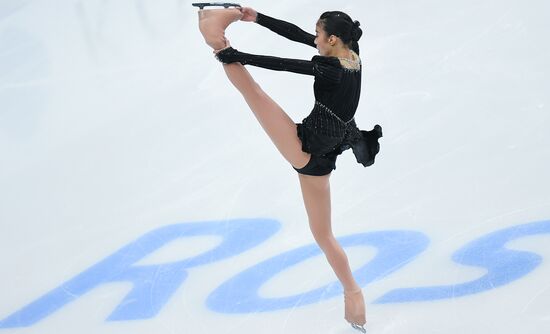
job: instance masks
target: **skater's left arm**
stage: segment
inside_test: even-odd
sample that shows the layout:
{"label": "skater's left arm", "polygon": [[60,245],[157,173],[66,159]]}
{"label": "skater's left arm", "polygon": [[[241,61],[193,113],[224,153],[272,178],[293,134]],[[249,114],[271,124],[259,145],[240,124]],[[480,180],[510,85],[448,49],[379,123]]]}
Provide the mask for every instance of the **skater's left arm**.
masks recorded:
{"label": "skater's left arm", "polygon": [[315,40],[316,36],[303,30],[296,25],[286,21],[274,18],[259,12],[250,7],[241,7],[240,10],[243,15],[240,21],[254,22],[265,27],[278,34],[291,40],[311,46],[316,48]]}

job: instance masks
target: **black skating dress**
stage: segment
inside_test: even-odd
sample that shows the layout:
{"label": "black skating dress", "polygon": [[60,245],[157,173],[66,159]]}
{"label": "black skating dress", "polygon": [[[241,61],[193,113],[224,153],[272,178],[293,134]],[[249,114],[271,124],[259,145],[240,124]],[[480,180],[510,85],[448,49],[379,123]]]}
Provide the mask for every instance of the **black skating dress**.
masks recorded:
{"label": "black skating dress", "polygon": [[[339,58],[316,55],[310,60],[283,58],[250,54],[241,52],[230,47],[219,52],[216,56],[218,60],[224,63],[239,62],[244,65],[251,65],[278,71],[285,71],[314,76],[314,91],[315,101],[311,113],[303,119],[301,123],[297,123],[297,134],[302,143],[302,151],[311,153],[312,157],[306,166],[300,169],[293,168],[302,174],[315,175],[326,175],[336,168],[336,157],[344,151],[351,148],[358,162],[366,167],[372,165],[380,148],[378,140],[382,135],[382,128],[377,123],[371,131],[359,130],[355,122],[354,117],[359,102],[361,87],[361,72],[362,66],[358,55],[352,51],[357,60],[354,68],[343,67]],[[295,25],[266,15],[258,12],[257,23],[288,39],[315,47],[315,36],[304,31]]]}

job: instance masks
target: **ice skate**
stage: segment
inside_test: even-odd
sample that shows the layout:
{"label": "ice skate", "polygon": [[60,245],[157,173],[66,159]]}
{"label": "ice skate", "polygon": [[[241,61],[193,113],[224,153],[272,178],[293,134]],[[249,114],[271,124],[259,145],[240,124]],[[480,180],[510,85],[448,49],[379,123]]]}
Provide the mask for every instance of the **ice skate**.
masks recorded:
{"label": "ice skate", "polygon": [[223,9],[206,9],[208,10],[201,9],[198,11],[199,23],[199,29],[204,38],[206,43],[215,50],[219,51],[229,46],[228,40],[225,37],[225,30],[230,24],[241,19],[243,15],[239,8],[225,8]]}
{"label": "ice skate", "polygon": [[365,317],[365,306],[361,288],[354,291],[344,291],[345,313],[345,319],[350,323],[353,328],[358,330],[362,332],[362,333],[366,333],[366,329],[363,327],[366,322]]}
{"label": "ice skate", "polygon": [[233,7],[241,7],[240,4],[234,3],[213,2],[207,2],[205,3],[192,3],[192,6],[195,6],[200,8],[201,9],[202,9],[207,6],[223,6],[224,8]]}

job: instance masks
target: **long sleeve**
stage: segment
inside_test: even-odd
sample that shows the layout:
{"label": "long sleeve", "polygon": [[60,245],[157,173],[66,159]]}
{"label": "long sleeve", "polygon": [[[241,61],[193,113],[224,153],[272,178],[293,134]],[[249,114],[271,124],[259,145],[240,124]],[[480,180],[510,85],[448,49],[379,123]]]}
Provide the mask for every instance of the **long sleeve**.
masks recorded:
{"label": "long sleeve", "polygon": [[250,54],[241,52],[231,47],[217,53],[216,58],[223,63],[239,62],[244,65],[251,65],[277,71],[287,71],[302,74],[315,76],[315,78],[328,82],[336,83],[340,82],[342,75],[342,69],[338,59],[334,57],[313,56],[311,60],[294,59]]}
{"label": "long sleeve", "polygon": [[306,32],[297,26],[288,22],[282,20],[276,19],[261,13],[257,11],[257,16],[256,23],[257,23],[269,29],[278,34],[291,40],[311,46],[316,48],[316,44],[314,42],[316,36]]}

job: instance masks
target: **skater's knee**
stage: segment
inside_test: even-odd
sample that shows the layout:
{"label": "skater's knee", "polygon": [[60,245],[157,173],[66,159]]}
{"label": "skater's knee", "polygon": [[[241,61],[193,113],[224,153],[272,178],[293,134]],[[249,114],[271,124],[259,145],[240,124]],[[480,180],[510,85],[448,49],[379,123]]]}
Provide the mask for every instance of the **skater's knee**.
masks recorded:
{"label": "skater's knee", "polygon": [[323,223],[310,221],[311,232],[312,232],[314,238],[318,244],[323,244],[323,245],[331,243],[333,241],[334,237],[329,223]]}
{"label": "skater's knee", "polygon": [[318,233],[313,233],[314,237],[314,238],[316,242],[322,250],[326,251],[334,248],[336,240],[334,236],[331,231],[324,231],[326,232]]}

